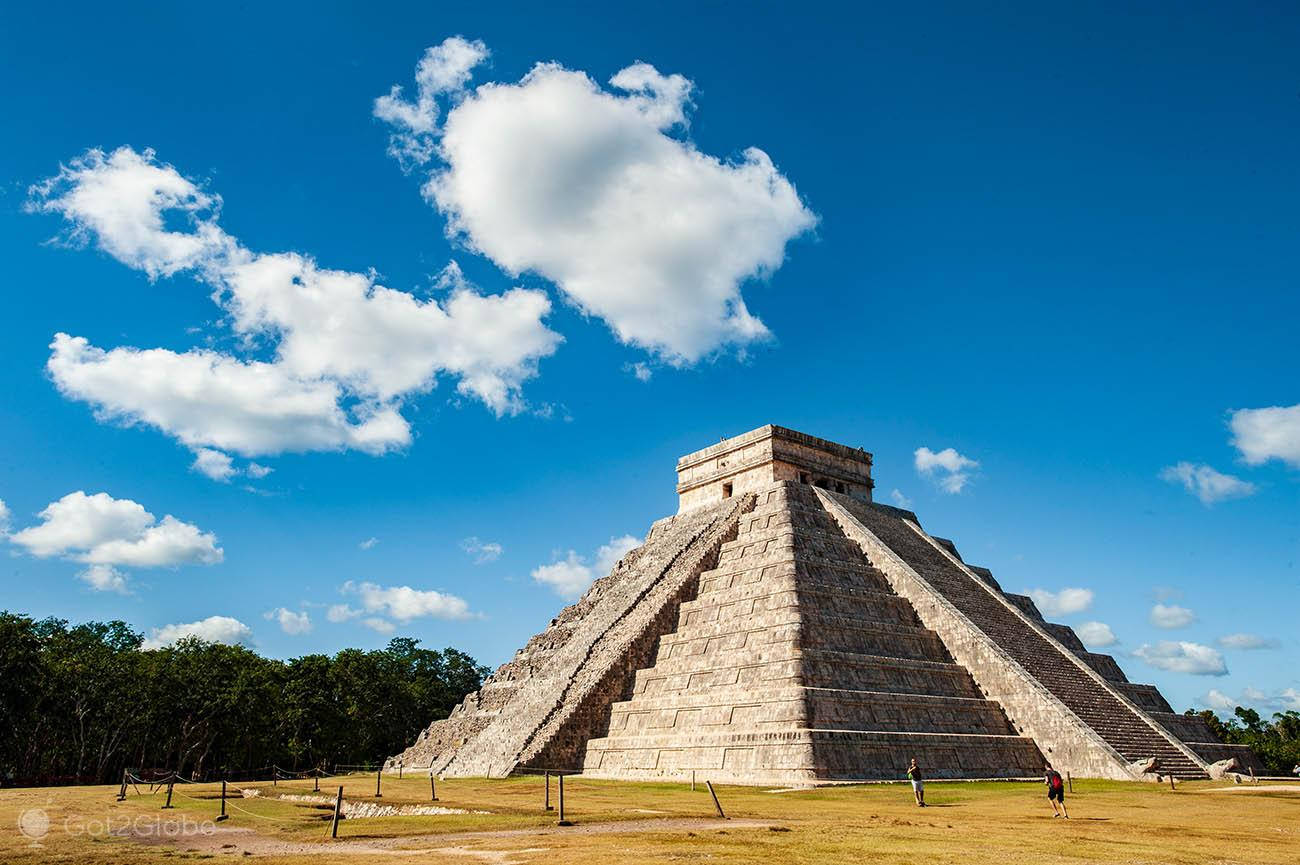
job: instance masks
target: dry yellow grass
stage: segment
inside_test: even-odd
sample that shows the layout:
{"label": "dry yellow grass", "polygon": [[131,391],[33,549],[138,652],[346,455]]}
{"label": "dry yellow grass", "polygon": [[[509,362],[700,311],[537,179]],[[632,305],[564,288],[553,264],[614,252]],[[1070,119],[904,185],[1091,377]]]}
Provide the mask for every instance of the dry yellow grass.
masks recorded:
{"label": "dry yellow grass", "polygon": [[[175,810],[161,811],[163,791],[115,802],[116,787],[0,790],[0,862],[133,864],[183,860],[260,860],[317,865],[339,862],[571,863],[748,862],[787,863],[961,863],[965,865],[1011,865],[1015,863],[1300,863],[1300,785],[1264,785],[1250,790],[1207,782],[1181,784],[1176,792],[1162,786],[1076,780],[1069,821],[1052,819],[1042,786],[1022,783],[928,783],[929,808],[918,809],[905,785],[870,785],[783,792],[737,787],[717,788],[730,820],[717,820],[707,791],[674,784],[627,784],[571,778],[566,783],[566,807],[576,827],[556,828],[555,815],[542,812],[542,779],[530,777],[504,780],[452,780],[438,783],[439,806],[492,813],[344,820],[336,842],[329,839],[328,807],[273,798],[283,794],[311,794],[311,781],[231,785],[260,789],[259,798],[230,800],[230,820],[215,827],[205,823],[217,814],[217,785],[176,786]],[[322,781],[322,794],[342,784],[349,799],[396,805],[428,804],[428,777],[385,778],[383,799],[375,801],[373,775]],[[39,834],[42,819],[30,809],[44,811],[50,827],[37,846],[18,830],[21,817],[30,834]],[[164,829],[188,825],[184,837],[149,835],[158,820]]]}

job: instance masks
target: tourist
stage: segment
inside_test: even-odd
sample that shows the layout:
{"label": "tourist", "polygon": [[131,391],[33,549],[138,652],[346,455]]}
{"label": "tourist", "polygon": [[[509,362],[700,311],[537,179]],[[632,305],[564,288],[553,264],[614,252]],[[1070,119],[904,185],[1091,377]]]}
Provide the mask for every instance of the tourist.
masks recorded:
{"label": "tourist", "polygon": [[924,794],[924,784],[920,768],[915,758],[912,758],[907,774],[910,779],[916,801],[917,807],[925,807]]}
{"label": "tourist", "polygon": [[1065,784],[1062,776],[1048,764],[1045,768],[1045,782],[1048,791],[1047,795],[1054,812],[1054,818],[1070,819],[1064,803]]}

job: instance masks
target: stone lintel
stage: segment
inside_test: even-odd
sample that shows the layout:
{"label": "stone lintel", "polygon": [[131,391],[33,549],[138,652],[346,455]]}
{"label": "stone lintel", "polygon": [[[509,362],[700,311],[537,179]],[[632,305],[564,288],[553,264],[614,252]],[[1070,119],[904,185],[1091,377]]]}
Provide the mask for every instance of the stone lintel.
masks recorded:
{"label": "stone lintel", "polygon": [[677,463],[679,512],[714,503],[731,496],[760,489],[779,481],[798,482],[834,491],[865,502],[872,501],[873,482],[871,478],[872,455],[861,448],[853,448],[775,425],[767,425],[681,457]]}

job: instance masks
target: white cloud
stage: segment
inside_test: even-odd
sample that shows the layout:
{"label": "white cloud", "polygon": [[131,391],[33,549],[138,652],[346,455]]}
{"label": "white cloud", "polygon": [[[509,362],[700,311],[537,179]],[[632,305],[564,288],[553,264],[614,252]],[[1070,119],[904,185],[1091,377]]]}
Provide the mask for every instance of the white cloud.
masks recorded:
{"label": "white cloud", "polygon": [[428,162],[434,154],[438,119],[440,112],[436,97],[446,94],[462,94],[468,82],[473,68],[486,60],[490,54],[482,40],[470,41],[458,36],[446,39],[443,43],[428,48],[416,68],[416,97],[414,101],[404,99],[401,85],[394,85],[389,93],[375,100],[373,111],[375,117],[390,124],[394,129],[390,137],[389,153],[406,167]]}
{"label": "white cloud", "polygon": [[345,605],[336,605],[330,608],[327,617],[332,621],[345,621],[365,613],[381,614],[405,623],[417,618],[426,617],[451,620],[471,618],[467,603],[457,596],[430,590],[418,590],[407,586],[385,587],[369,582],[355,583],[348,581],[341,589],[346,594],[356,594],[362,609],[355,610]]}
{"label": "white cloud", "polygon": [[111,565],[105,564],[92,564],[78,574],[78,578],[87,583],[95,591],[110,591],[122,594],[129,594],[127,575]]}
{"label": "white cloud", "polygon": [[[103,251],[154,279],[196,266],[223,239],[213,220],[221,198],[205,193],[169,166],[157,164],[153,150],[139,152],[123,147],[107,155],[98,150],[91,150],[62,167],[58,175],[30,189],[29,210],[61,214],[70,225],[70,235],[78,242],[96,241]],[[170,231],[164,225],[163,213],[178,213],[194,231]]]}
{"label": "white cloud", "polygon": [[[561,338],[542,323],[551,306],[545,292],[515,288],[498,295],[482,295],[467,284],[453,263],[439,279],[448,296],[426,300],[377,284],[374,274],[327,270],[299,253],[255,254],[217,226],[214,196],[206,196],[171,166],[157,162],[152,153],[122,148],[108,155],[92,149],[51,180],[32,189],[31,209],[62,214],[77,237],[94,238],[107,253],[153,277],[189,271],[212,287],[212,296],[247,353],[273,348],[273,360],[252,360],[214,351],[117,348],[106,352],[80,337],[57,334],[47,368],[63,395],[91,403],[102,419],[154,426],[195,450],[209,449],[251,456],[292,451],[357,449],[376,454],[405,446],[412,437],[400,410],[404,400],[431,390],[441,375],[456,378],[459,393],[481,400],[497,415],[521,411],[521,385],[536,374],[538,361],[554,352]],[[178,210],[193,223],[191,233],[166,230],[164,222]],[[205,463],[219,473],[225,469],[214,456]]]}
{"label": "white cloud", "polygon": [[188,564],[214,564],[222,561],[224,555],[213,534],[203,532],[196,526],[167,515],[160,521],[134,501],[114,498],[105,493],[89,495],[76,490],[40,511],[41,523],[12,534],[8,539],[38,558],[60,556],[89,564],[158,567]]}
{"label": "white cloud", "polygon": [[1239,706],[1250,707],[1270,712],[1300,711],[1300,690],[1289,688],[1271,692],[1250,686],[1243,688],[1239,696],[1234,698],[1213,688],[1201,698],[1201,703],[1220,712],[1230,712]]}
{"label": "white cloud", "polygon": [[909,509],[913,506],[913,501],[905,496],[899,489],[895,488],[890,492],[890,497],[897,507],[904,509]]}
{"label": "white cloud", "polygon": [[1118,639],[1108,624],[1097,621],[1087,621],[1075,627],[1074,630],[1081,641],[1090,649],[1098,649],[1110,647],[1118,643]]}
{"label": "white cloud", "polygon": [[396,630],[396,626],[391,622],[385,619],[377,617],[367,617],[360,622],[365,626],[382,634],[391,634]]}
{"label": "white cloud", "polygon": [[1257,488],[1254,484],[1233,476],[1222,473],[1207,465],[1190,463],[1183,461],[1162,470],[1159,478],[1168,482],[1182,485],[1188,492],[1193,494],[1204,504],[1208,506],[1220,501],[1250,496],[1256,492]]}
{"label": "white cloud", "polygon": [[1093,590],[1068,586],[1059,592],[1053,592],[1040,588],[1032,589],[1028,593],[1044,616],[1051,617],[1071,615],[1085,611],[1090,608],[1094,597]]}
{"label": "white cloud", "polygon": [[345,622],[362,615],[362,611],[352,609],[348,604],[336,604],[330,606],[327,612],[327,618],[330,622],[337,623]]}
{"label": "white cloud", "polygon": [[1230,419],[1230,427],[1233,434],[1232,444],[1238,449],[1246,462],[1251,465],[1257,465],[1275,458],[1295,468],[1300,468],[1300,404],[1287,407],[1277,406],[1255,409],[1242,409],[1233,412]]}
{"label": "white cloud", "polygon": [[1231,711],[1239,704],[1235,700],[1217,689],[1210,689],[1201,699],[1202,704],[1212,709],[1223,711]]}
{"label": "white cloud", "polygon": [[[817,219],[763,151],[751,147],[730,162],[703,153],[671,131],[683,127],[692,84],[680,75],[663,75],[647,64],[637,63],[615,74],[607,91],[585,74],[550,63],[537,64],[518,84],[491,83],[463,93],[469,70],[487,55],[482,44],[452,39],[430,50],[446,57],[433,65],[451,73],[425,77],[424,61],[417,73],[417,101],[400,101],[394,91],[376,103],[376,115],[395,125],[394,153],[407,164],[438,157],[423,194],[448,220],[448,232],[513,275],[531,271],[555,283],[581,310],[604,320],[622,342],[643,347],[675,365],[689,364],[728,344],[741,346],[768,337],[768,329],[747,310],[739,288],[746,279],[767,277],[783,264],[786,242],[812,228]],[[440,128],[434,96],[450,91],[453,104]]]}
{"label": "white cloud", "polygon": [[483,542],[477,537],[468,537],[461,541],[461,548],[474,558],[474,564],[482,564],[496,561],[503,553],[503,546],[496,542]]}
{"label": "white cloud", "polygon": [[192,469],[214,480],[227,483],[236,473],[232,458],[228,455],[219,451],[208,448],[200,448],[195,454],[195,459]]}
{"label": "white cloud", "polygon": [[274,470],[251,461],[242,469],[235,466],[234,461],[228,454],[209,448],[200,448],[195,453],[195,460],[191,469],[217,481],[225,483],[235,476],[244,475],[254,479],[262,479]]}
{"label": "white cloud", "polygon": [[914,451],[914,461],[916,470],[919,474],[932,480],[946,493],[955,494],[960,493],[971,480],[973,470],[979,468],[979,462],[961,454],[951,447],[935,452],[924,446]]}
{"label": "white cloud", "polygon": [[8,507],[4,501],[0,499],[0,537],[7,535],[11,521],[11,513]]}
{"label": "white cloud", "polygon": [[1256,650],[1277,649],[1281,647],[1281,641],[1275,638],[1270,638],[1248,633],[1234,633],[1220,638],[1216,641],[1223,648],[1238,650]]}
{"label": "white cloud", "polygon": [[161,648],[183,639],[192,637],[206,642],[228,644],[246,644],[253,635],[249,627],[236,619],[224,616],[212,616],[205,619],[190,623],[167,625],[161,628],[154,628],[150,637],[144,641],[143,646],[147,649]]}
{"label": "white cloud", "polygon": [[1149,620],[1153,626],[1164,629],[1174,629],[1184,627],[1194,622],[1197,618],[1192,610],[1178,605],[1168,605],[1157,603],[1152,608],[1149,615]]}
{"label": "white cloud", "polygon": [[623,370],[630,373],[639,381],[644,383],[650,381],[653,376],[653,371],[649,364],[642,362],[632,362],[624,365]]}
{"label": "white cloud", "polygon": [[621,558],[642,543],[631,534],[612,539],[596,551],[594,562],[589,564],[585,558],[570,550],[565,558],[547,565],[538,566],[530,573],[535,581],[550,588],[563,598],[577,598],[597,579],[610,573]]}
{"label": "white cloud", "polygon": [[290,635],[300,635],[308,633],[312,630],[312,626],[309,614],[305,611],[297,612],[281,607],[267,612],[264,618],[278,622],[283,632]]}
{"label": "white cloud", "polygon": [[1222,655],[1215,648],[1188,641],[1160,641],[1155,644],[1143,644],[1134,651],[1134,655],[1156,668],[1168,671],[1198,675],[1211,675],[1218,676],[1227,675],[1228,671]]}
{"label": "white cloud", "polygon": [[367,550],[371,549],[379,543],[379,540],[375,537],[370,537],[358,544],[359,548],[363,550]]}

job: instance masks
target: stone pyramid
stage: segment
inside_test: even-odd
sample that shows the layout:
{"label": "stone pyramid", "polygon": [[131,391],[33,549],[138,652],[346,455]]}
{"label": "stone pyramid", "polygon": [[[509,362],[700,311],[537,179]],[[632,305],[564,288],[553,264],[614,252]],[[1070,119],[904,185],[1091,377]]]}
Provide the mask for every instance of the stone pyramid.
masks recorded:
{"label": "stone pyramid", "polygon": [[1263,769],[1249,749],[1220,743],[1201,719],[1175,714],[1154,686],[1129,683],[1112,657],[1088,652],[1069,627],[1046,622],[1028,597],[1003,592],[988,570],[966,564],[950,541],[928,535],[911,512],[872,503],[871,454],[783,428],[766,426],[681,458],[677,465],[680,513],[655,522],[643,543],[491,676],[446,719],[434,722],[408,750],[388,761],[452,776],[500,776],[527,769],[581,770],[589,777],[651,780],[702,777],[733,783],[800,784],[898,777],[913,756],[931,777],[997,778],[1038,775],[1045,761],[1076,776],[1128,779],[1160,774],[1200,778],[1234,757],[1241,768]]}

